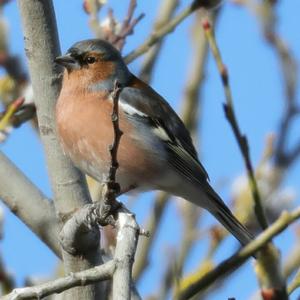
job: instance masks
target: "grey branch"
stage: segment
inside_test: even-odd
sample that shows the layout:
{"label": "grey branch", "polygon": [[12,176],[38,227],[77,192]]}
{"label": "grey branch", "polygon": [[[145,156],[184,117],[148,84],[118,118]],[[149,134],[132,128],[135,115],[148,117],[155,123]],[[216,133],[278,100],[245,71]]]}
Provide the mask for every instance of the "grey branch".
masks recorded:
{"label": "grey branch", "polygon": [[129,300],[130,298],[132,282],[132,267],[136,250],[139,232],[139,227],[137,223],[133,214],[129,212],[126,209],[118,214],[118,226],[117,243],[115,251],[115,256],[114,258],[117,264],[117,267],[113,276],[113,285],[112,290],[113,296],[113,300]]}
{"label": "grey branch", "polygon": [[52,281],[31,287],[19,288],[14,290],[9,294],[1,298],[1,300],[16,300],[37,298],[37,300],[55,293],[60,293],[75,287],[84,286],[113,278],[113,300],[129,300],[132,294],[134,294],[135,299],[140,299],[138,293],[132,286],[132,281],[131,272],[137,244],[139,232],[139,227],[135,220],[134,215],[128,211],[125,207],[121,207],[118,212],[117,223],[118,230],[117,241],[114,258],[106,263],[86,270],[74,273],[62,278],[56,279]]}
{"label": "grey branch", "polygon": [[79,286],[83,286],[100,281],[103,281],[111,278],[116,266],[114,259],[104,264],[90,269],[75,273],[71,273],[71,274],[65,277],[54,280],[50,282],[45,283],[31,287],[28,287],[15,289],[9,294],[1,298],[1,300],[8,300],[35,299],[40,299],[47,296],[51,295],[55,293],[60,293],[64,291],[73,287]]}
{"label": "grey branch", "polygon": [[[82,175],[72,164],[70,160],[65,157],[61,149],[56,136],[54,110],[55,112],[55,105],[60,89],[60,75],[58,67],[55,65],[54,60],[60,53],[54,10],[52,1],[48,0],[19,0],[18,3],[21,16],[25,42],[25,46],[33,89],[41,138],[45,148],[51,183],[54,194],[55,207],[58,214],[61,215],[70,214],[80,207],[91,202],[88,193],[85,181]],[[66,273],[79,271],[90,268],[101,263],[101,258],[99,248],[94,246],[99,238],[99,234],[96,240],[90,240],[84,239],[86,243],[90,242],[89,253],[84,253],[80,256],[73,256],[63,251],[64,264]],[[100,299],[101,291],[94,285],[85,288],[73,289],[67,296],[71,299]]]}
{"label": "grey branch", "polygon": [[[90,248],[94,248],[99,247],[99,229],[97,224],[97,220],[93,220],[94,212],[98,207],[97,203],[93,204],[88,204],[76,211],[68,221],[66,221],[60,233],[60,238],[61,244],[64,250],[68,253],[72,255],[80,255],[89,252]],[[97,215],[94,217],[97,218]]]}
{"label": "grey branch", "polygon": [[59,257],[61,257],[60,245],[58,239],[59,225],[56,216],[53,204],[9,159],[0,151],[0,197],[11,210],[16,215],[35,233],[39,236],[41,240],[47,244],[55,253]]}

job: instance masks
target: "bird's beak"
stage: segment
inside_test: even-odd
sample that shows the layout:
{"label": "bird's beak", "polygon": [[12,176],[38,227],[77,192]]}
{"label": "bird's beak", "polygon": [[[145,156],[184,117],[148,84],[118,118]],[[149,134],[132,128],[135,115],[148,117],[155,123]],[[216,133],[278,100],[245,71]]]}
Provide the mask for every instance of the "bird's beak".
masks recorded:
{"label": "bird's beak", "polygon": [[72,54],[66,53],[68,54],[56,57],[54,61],[58,64],[62,65],[63,66],[68,69],[77,69],[79,67],[79,63],[78,62],[75,58],[70,55]]}

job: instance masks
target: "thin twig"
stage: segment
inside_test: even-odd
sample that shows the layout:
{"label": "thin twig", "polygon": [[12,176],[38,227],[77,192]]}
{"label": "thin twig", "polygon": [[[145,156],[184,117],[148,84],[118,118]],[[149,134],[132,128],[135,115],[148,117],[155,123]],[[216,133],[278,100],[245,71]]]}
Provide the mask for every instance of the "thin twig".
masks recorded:
{"label": "thin twig", "polygon": [[[164,36],[148,51],[143,62],[141,69],[139,73],[139,78],[148,83],[151,81],[152,76],[154,68],[163,45]],[[167,24],[171,19],[179,3],[179,0],[164,0],[159,7],[158,13],[152,31],[154,32],[158,30]]]}
{"label": "thin twig", "polygon": [[117,158],[117,154],[120,141],[121,137],[123,133],[119,127],[119,106],[118,102],[119,100],[119,96],[122,90],[121,86],[117,80],[114,83],[114,87],[111,93],[111,97],[113,102],[113,106],[111,115],[111,119],[113,127],[114,137],[113,141],[111,145],[109,145],[109,150],[111,158],[111,162],[106,181],[103,186],[102,195],[103,202],[100,209],[99,218],[102,220],[98,223],[102,225],[110,224],[114,223],[113,215],[114,211],[120,204],[116,201],[116,197],[120,192],[120,186],[118,182],[116,182],[116,173],[119,166]]}
{"label": "thin twig", "polygon": [[281,67],[285,91],[285,111],[282,118],[279,130],[277,144],[275,150],[275,164],[282,168],[286,168],[300,155],[300,151],[296,149],[300,147],[300,141],[298,141],[292,150],[287,150],[287,142],[288,134],[291,128],[292,122],[296,116],[299,116],[299,106],[296,102],[296,94],[298,74],[297,73],[297,61],[283,39],[276,30],[277,18],[275,11],[275,6],[276,2],[264,1],[260,5],[263,10],[268,12],[264,14],[259,14],[260,20],[263,26],[263,32],[267,41],[273,48],[276,51]]}
{"label": "thin twig", "polygon": [[286,229],[289,225],[295,221],[300,218],[300,207],[291,212],[283,212],[279,218],[271,225],[265,230],[254,240],[228,259],[224,261],[220,264],[214,269],[210,272],[199,278],[194,278],[194,282],[182,282],[181,289],[178,296],[178,299],[187,299],[198,293],[204,289],[208,287],[219,278],[225,275],[229,272],[233,270],[242,264],[250,257],[263,247],[274,237]]}
{"label": "thin twig", "polygon": [[250,158],[248,141],[246,136],[242,134],[235,114],[231,91],[229,83],[229,79],[228,72],[222,60],[221,55],[216,42],[213,31],[210,21],[206,18],[204,18],[203,23],[203,27],[218,68],[221,77],[226,99],[226,104],[224,104],[224,109],[226,117],[232,129],[240,150],[242,154],[246,168],[248,176],[250,187],[254,201],[254,208],[255,214],[260,225],[262,229],[266,229],[268,225],[267,221],[261,201],[260,195],[252,164]]}
{"label": "thin twig", "polygon": [[119,24],[114,16],[114,12],[110,7],[106,18],[103,23],[100,23],[98,19],[98,13],[102,5],[97,3],[99,2],[94,0],[92,1],[85,1],[84,9],[85,7],[86,12],[90,14],[90,25],[94,32],[96,37],[104,39],[108,41],[116,47],[120,51],[122,50],[126,41],[127,37],[133,34],[135,27],[146,14],[142,13],[135,18],[133,18],[134,13],[137,5],[135,0],[130,0],[127,13],[122,23]]}
{"label": "thin twig", "polygon": [[200,3],[203,1],[196,1],[198,0],[194,1],[180,13],[171,20],[164,26],[151,34],[150,37],[145,40],[143,44],[139,46],[134,50],[124,57],[124,59],[127,64],[131,62],[135,59],[140,56],[146,52],[155,44],[159,41],[165,36],[173,31],[178,25],[195,11],[200,8],[200,6],[205,4]]}
{"label": "thin twig", "polygon": [[146,15],[142,12],[137,18],[133,19],[134,12],[137,6],[136,0],[130,0],[130,1],[127,14],[122,23],[121,28],[118,33],[114,35],[110,42],[117,47],[120,51],[123,49],[127,36],[132,35],[135,27],[139,22]]}
{"label": "thin twig", "polygon": [[114,86],[113,90],[111,94],[111,97],[113,101],[113,110],[111,116],[111,118],[113,126],[114,134],[114,138],[113,142],[109,147],[109,149],[111,157],[111,164],[108,175],[107,182],[110,182],[115,183],[116,179],[116,173],[119,166],[117,159],[117,154],[120,141],[121,137],[123,133],[120,129],[119,126],[119,107],[118,103],[119,99],[119,96],[121,92],[121,86],[118,82],[117,79],[114,84]]}
{"label": "thin twig", "polygon": [[[254,201],[254,209],[257,220],[262,229],[266,229],[268,225],[262,204],[254,172],[250,158],[248,142],[246,136],[241,133],[235,114],[227,69],[223,63],[214,35],[211,25],[208,19],[204,17],[203,27],[215,59],[221,76],[226,98],[226,104],[224,104],[225,115],[230,124],[233,131],[246,166],[248,178],[250,184],[250,188]],[[280,268],[280,257],[274,254],[278,251],[271,243],[261,251],[257,257],[257,260],[255,266],[256,273],[260,283],[261,293],[263,293],[267,290],[271,290],[274,295],[280,295],[281,299],[287,299],[286,287],[284,278],[282,276]]]}

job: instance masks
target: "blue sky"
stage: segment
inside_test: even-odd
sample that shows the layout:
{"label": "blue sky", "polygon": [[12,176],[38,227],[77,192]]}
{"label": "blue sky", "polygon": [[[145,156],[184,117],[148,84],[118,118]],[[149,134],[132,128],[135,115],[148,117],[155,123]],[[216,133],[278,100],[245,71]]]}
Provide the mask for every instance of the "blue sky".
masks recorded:
{"label": "blue sky", "polygon": [[[236,111],[243,132],[247,134],[254,164],[258,162],[262,152],[266,135],[277,130],[283,106],[284,93],[280,68],[276,55],[261,35],[260,27],[255,16],[243,8],[224,2],[222,14],[218,23],[217,38],[224,60],[229,70]],[[230,128],[224,117],[222,105],[224,98],[222,87],[214,61],[209,57],[206,74],[206,82],[202,93],[203,101],[203,108],[201,124],[201,148],[199,152],[211,179],[212,185],[216,185],[223,180],[225,185],[220,192],[224,199],[229,195],[232,180],[244,172],[243,162]],[[6,210],[5,215],[5,235],[1,245],[1,251],[6,265],[16,276],[19,286],[27,275],[41,275],[46,276],[55,270],[57,262],[53,254],[16,218]],[[173,34],[168,37],[163,51],[160,55],[152,86],[171,103],[174,108],[179,111],[191,53],[189,38],[193,18],[189,18],[180,25]],[[8,141],[1,148],[47,195],[51,196],[42,147],[36,135],[27,124],[12,133]],[[141,295],[147,295],[158,287],[153,277],[160,276],[161,267],[167,258],[170,245],[175,245],[180,235],[180,222],[176,222],[178,215],[174,202],[171,202],[164,220],[154,250],[152,261],[153,265],[143,279],[139,287]],[[62,51],[66,50],[76,41],[92,37],[92,33],[87,25],[88,17],[82,10],[82,1],[54,0]],[[299,21],[300,1],[287,0],[278,2],[278,28],[296,57],[300,58],[300,48]],[[234,286],[228,285],[220,288],[212,297],[216,300],[234,296],[238,299],[246,299],[258,288],[250,261],[233,276]],[[148,35],[160,1],[139,0],[137,12],[145,12],[146,16],[136,28],[134,36],[129,38],[124,50],[125,54],[141,43]],[[11,52],[25,58],[19,17],[15,0],[3,10],[9,24]],[[134,207],[138,219],[141,224],[152,201],[151,194],[145,194]],[[293,187],[299,194],[299,176],[300,166],[297,162],[287,175],[284,185]],[[193,270],[206,248],[206,243],[195,246],[189,258],[186,269]],[[217,253],[217,261],[224,259],[235,250],[236,244],[231,237]],[[283,234],[275,240],[285,254],[295,241],[290,234]],[[109,1],[120,18],[126,10],[128,1],[115,1]],[[290,143],[300,138],[297,121],[290,135]],[[137,60],[129,66],[132,72],[138,72],[141,60]],[[180,9],[184,7],[190,1],[181,1]],[[295,299],[300,293],[296,291],[290,299]],[[212,222],[211,218],[206,214],[205,221]]]}

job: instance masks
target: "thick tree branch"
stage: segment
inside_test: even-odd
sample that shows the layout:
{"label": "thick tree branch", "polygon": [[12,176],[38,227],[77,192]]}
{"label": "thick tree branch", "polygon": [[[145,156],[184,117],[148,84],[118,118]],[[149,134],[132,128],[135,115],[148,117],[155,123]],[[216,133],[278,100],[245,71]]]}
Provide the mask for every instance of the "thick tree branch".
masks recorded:
{"label": "thick tree branch", "polygon": [[16,215],[44,242],[52,249],[57,256],[61,258],[61,252],[58,237],[59,227],[59,223],[56,217],[55,210],[52,202],[48,199],[43,194],[2,152],[0,152],[0,197],[11,210]]}
{"label": "thick tree branch", "polygon": [[[28,58],[31,80],[35,97],[35,102],[37,109],[37,114],[41,138],[45,148],[51,183],[54,194],[55,207],[58,213],[63,216],[72,212],[76,209],[90,202],[90,200],[84,178],[80,172],[74,167],[69,159],[65,157],[61,149],[56,136],[55,123],[55,104],[59,93],[60,85],[59,71],[53,60],[60,54],[60,52],[55,17],[52,1],[48,0],[19,0],[18,3],[22,20],[25,42],[26,53]],[[94,247],[99,239],[99,235],[90,234],[90,239],[86,238],[90,232],[83,232],[85,242],[90,244],[88,253],[81,253],[81,257],[77,257],[70,255],[63,251],[64,264],[66,272],[74,272],[89,268],[101,263],[101,258],[98,246]],[[99,291],[96,286],[90,286],[85,288],[73,289],[69,295],[71,299],[96,299],[100,297]]]}
{"label": "thick tree branch", "polygon": [[1,300],[16,300],[37,298],[39,299],[56,293],[60,293],[72,288],[80,286],[84,286],[101,281],[111,279],[113,280],[112,295],[112,300],[130,300],[132,293],[135,295],[135,299],[140,299],[136,291],[132,289],[132,285],[131,272],[135,254],[138,238],[140,231],[138,224],[136,223],[134,215],[128,211],[125,207],[121,207],[118,209],[116,226],[118,227],[117,243],[114,258],[106,263],[80,272],[72,273],[68,276],[35,286],[16,289],[9,294],[1,298]]}
{"label": "thick tree branch", "polygon": [[118,213],[118,226],[117,243],[115,251],[115,259],[117,263],[117,267],[114,273],[113,278],[112,292],[113,296],[113,300],[130,300],[131,289],[132,283],[132,267],[134,260],[135,254],[139,233],[139,227],[135,219],[134,215],[129,212],[125,210],[125,211]]}

